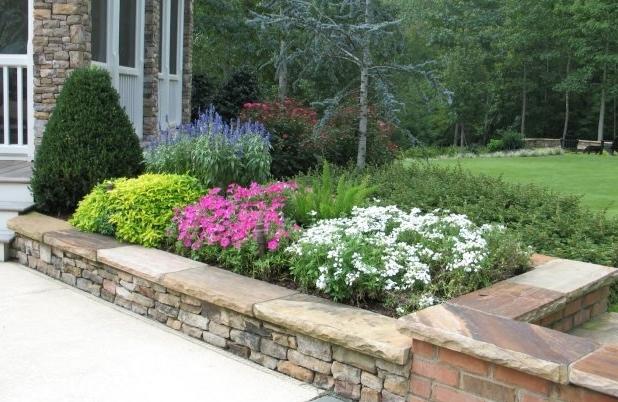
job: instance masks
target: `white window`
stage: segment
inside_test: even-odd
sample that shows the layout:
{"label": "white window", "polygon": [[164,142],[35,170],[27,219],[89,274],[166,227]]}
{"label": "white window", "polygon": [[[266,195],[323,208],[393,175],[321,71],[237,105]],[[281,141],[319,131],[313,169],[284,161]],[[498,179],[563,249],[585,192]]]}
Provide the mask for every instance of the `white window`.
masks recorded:
{"label": "white window", "polygon": [[28,34],[29,26],[28,9],[29,5],[27,0],[4,0],[0,2],[0,54],[27,54]]}
{"label": "white window", "polygon": [[107,60],[108,18],[108,4],[107,0],[92,0],[91,10],[92,30],[91,34],[92,48],[92,58],[93,60],[104,64]]}

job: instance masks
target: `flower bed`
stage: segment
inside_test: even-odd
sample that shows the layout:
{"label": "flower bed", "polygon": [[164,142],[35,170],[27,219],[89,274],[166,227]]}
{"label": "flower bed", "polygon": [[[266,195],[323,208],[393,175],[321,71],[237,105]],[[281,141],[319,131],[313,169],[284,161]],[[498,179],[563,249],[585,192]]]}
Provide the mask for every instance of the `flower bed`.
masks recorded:
{"label": "flower bed", "polygon": [[[489,285],[523,271],[528,264],[529,252],[499,226],[477,226],[465,216],[436,210],[430,213],[423,213],[418,209],[405,211],[395,206],[376,206],[367,198],[371,191],[358,191],[368,185],[364,179],[349,177],[335,185],[324,185],[319,189],[323,194],[314,201],[319,212],[313,212],[315,222],[304,229],[293,218],[297,213],[289,202],[299,194],[306,196],[319,190],[304,186],[299,192],[296,182],[278,182],[262,185],[253,182],[248,188],[232,183],[224,194],[220,188],[213,188],[195,202],[185,206],[178,204],[165,232],[166,240],[157,246],[200,261],[216,264],[238,273],[267,280],[350,304],[367,306],[390,315],[401,315]],[[89,225],[85,220],[92,219],[109,234],[117,233],[118,219],[105,221],[110,212],[103,208],[100,216],[91,210],[93,201],[117,191],[100,187],[83,201],[75,214],[80,228],[97,231],[97,225]],[[320,206],[342,199],[344,205],[348,195],[352,203],[332,219],[319,219],[325,216],[332,217],[332,210]],[[330,183],[329,170],[325,167],[321,183]],[[159,198],[166,198],[166,188],[151,193]],[[148,194],[140,194],[140,202],[148,204]],[[140,244],[153,246],[150,235],[147,241]],[[121,205],[114,205],[117,210],[128,210]],[[146,221],[141,226],[150,227]]]}

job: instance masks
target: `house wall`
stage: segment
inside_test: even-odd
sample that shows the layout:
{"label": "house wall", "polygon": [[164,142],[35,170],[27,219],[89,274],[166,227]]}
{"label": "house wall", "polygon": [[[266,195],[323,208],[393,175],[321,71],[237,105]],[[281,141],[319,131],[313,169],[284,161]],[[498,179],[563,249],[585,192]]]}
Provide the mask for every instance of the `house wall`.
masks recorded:
{"label": "house wall", "polygon": [[184,36],[183,40],[184,44],[183,49],[183,83],[182,106],[182,119],[184,123],[191,121],[191,103],[192,81],[192,63],[193,33],[193,0],[185,0],[184,13]]}
{"label": "house wall", "polygon": [[[90,0],[34,0],[34,33],[33,42],[34,64],[34,92],[35,146],[39,145],[47,122],[54,108],[57,97],[67,77],[74,69],[91,65],[91,35]],[[154,140],[158,134],[158,57],[160,13],[158,0],[146,0],[144,67],[144,104],[143,108],[144,142]],[[185,0],[185,16],[183,46],[184,50],[183,66],[184,70],[182,103],[183,121],[190,121],[191,103],[193,8],[193,0]]]}
{"label": "house wall", "polygon": [[55,105],[56,99],[60,92],[66,78],[70,72],[77,68],[89,65],[91,58],[89,4],[89,0],[35,0],[34,4],[33,69],[33,89],[35,145],[39,145],[47,122]]}
{"label": "house wall", "polygon": [[159,0],[146,0],[145,19],[144,64],[144,121],[143,130],[144,134],[143,139],[146,142],[155,139],[158,132],[158,110],[159,64],[160,8],[160,4]]}

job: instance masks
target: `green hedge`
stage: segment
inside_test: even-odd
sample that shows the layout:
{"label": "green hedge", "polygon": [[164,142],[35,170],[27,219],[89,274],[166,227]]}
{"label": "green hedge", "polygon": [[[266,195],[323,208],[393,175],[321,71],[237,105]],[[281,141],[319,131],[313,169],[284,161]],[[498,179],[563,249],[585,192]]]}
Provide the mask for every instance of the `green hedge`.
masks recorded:
{"label": "green hedge", "polygon": [[31,184],[34,198],[38,208],[49,213],[68,213],[73,211],[79,201],[99,182],[114,177],[132,177],[138,175],[143,170],[143,157],[139,142],[129,118],[119,103],[119,95],[112,86],[111,79],[108,73],[101,69],[90,68],[75,70],[66,81],[56,103],[55,108],[46,127],[41,144],[37,151]]}

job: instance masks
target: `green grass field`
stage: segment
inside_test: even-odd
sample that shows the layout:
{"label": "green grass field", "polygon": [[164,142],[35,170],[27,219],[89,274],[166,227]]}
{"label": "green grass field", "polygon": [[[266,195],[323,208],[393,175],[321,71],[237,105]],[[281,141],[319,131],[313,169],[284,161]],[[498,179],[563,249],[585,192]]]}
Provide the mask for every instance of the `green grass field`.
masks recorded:
{"label": "green grass field", "polygon": [[474,158],[437,160],[431,162],[442,166],[461,167],[477,173],[501,177],[507,181],[519,183],[532,183],[550,188],[559,192],[581,195],[583,203],[594,210],[607,210],[608,215],[618,217],[618,156],[614,157],[607,155],[600,156],[596,155],[568,154],[555,156],[535,157]]}

